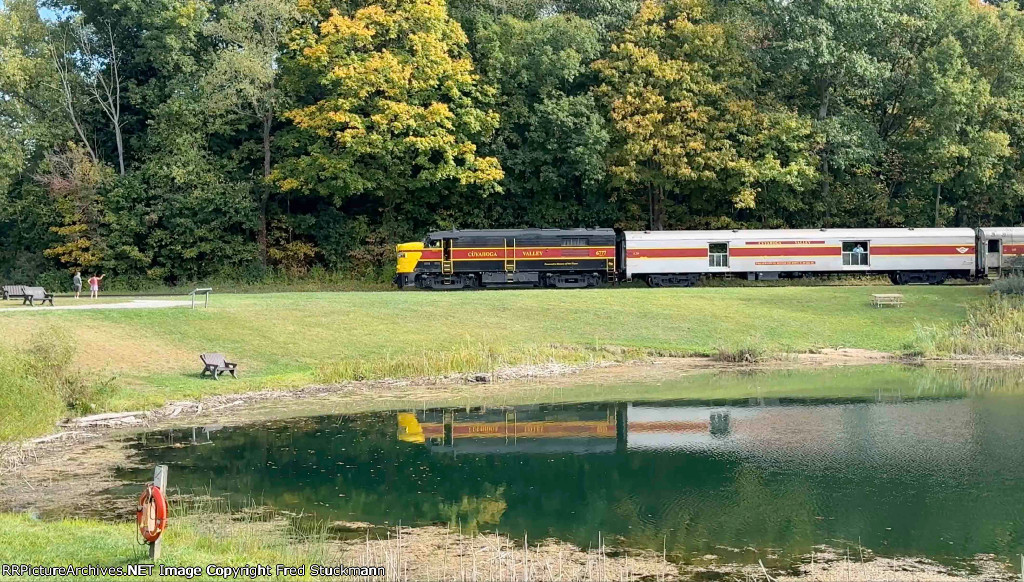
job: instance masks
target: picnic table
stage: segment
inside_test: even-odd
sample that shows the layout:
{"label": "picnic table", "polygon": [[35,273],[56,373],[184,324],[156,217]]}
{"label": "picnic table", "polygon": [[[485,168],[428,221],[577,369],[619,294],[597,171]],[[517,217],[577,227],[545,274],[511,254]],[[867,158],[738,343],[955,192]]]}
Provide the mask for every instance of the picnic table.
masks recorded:
{"label": "picnic table", "polygon": [[904,303],[904,298],[902,294],[872,294],[872,305],[876,307],[890,306],[893,307],[902,307]]}

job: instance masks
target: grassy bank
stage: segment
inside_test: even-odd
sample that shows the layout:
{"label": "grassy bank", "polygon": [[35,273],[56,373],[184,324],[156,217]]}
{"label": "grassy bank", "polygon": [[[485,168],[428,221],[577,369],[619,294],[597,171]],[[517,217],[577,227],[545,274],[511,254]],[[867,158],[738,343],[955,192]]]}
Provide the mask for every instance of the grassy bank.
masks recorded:
{"label": "grassy bank", "polygon": [[1024,357],[1024,296],[996,293],[969,305],[965,319],[960,322],[950,323],[918,324],[916,341],[924,355],[944,357]]}
{"label": "grassy bank", "polygon": [[[604,547],[587,551],[555,540],[532,541],[527,551],[520,542],[499,534],[461,535],[457,529],[441,527],[402,528],[400,537],[394,528],[385,533],[376,528],[372,535],[361,532],[358,524],[323,524],[297,527],[287,520],[254,512],[244,512],[231,517],[222,513],[192,513],[173,517],[165,533],[163,554],[150,576],[123,576],[132,580],[159,580],[159,566],[200,568],[193,580],[255,579],[262,580],[391,580],[403,582],[430,580],[456,580],[503,581],[521,579],[587,582],[648,579],[677,580],[678,567],[651,553],[621,556],[606,551]],[[83,566],[116,567],[152,563],[145,547],[135,543],[134,523],[110,523],[87,519],[68,519],[46,523],[24,515],[0,513],[0,563],[48,566]],[[254,565],[305,567],[302,575],[213,575],[205,569],[211,564],[224,568]],[[384,576],[311,576],[313,565],[383,567]],[[9,580],[41,580],[45,577],[11,576]],[[108,576],[84,576],[75,579],[95,580],[112,579]]]}
{"label": "grassy bank", "polygon": [[[239,566],[247,564],[295,564],[326,563],[326,546],[314,538],[298,539],[290,537],[287,525],[259,519],[234,520],[223,515],[204,517],[196,516],[178,516],[164,534],[165,556],[156,563],[173,566],[204,567],[208,564],[223,566]],[[113,523],[87,519],[68,519],[51,522],[36,520],[22,514],[0,514],[0,563],[57,566],[125,566],[130,564],[151,563],[146,546],[137,544],[134,523]],[[6,579],[29,580],[53,579],[44,577],[14,576]],[[155,571],[152,576],[132,577],[127,579],[161,579]],[[110,579],[105,576],[86,576],[78,579]],[[196,579],[215,579],[203,574]]]}
{"label": "grassy bank", "polygon": [[[304,293],[244,295],[214,295],[210,309],[48,311],[44,308],[0,313],[0,349],[11,355],[0,361],[14,371],[33,355],[27,345],[57,328],[70,336],[86,399],[75,406],[83,411],[133,410],[206,395],[271,388],[291,388],[317,383],[486,370],[506,365],[627,358],[642,354],[705,355],[766,354],[832,347],[851,347],[895,352],[920,351],[915,327],[951,325],[964,319],[968,304],[985,295],[983,287],[905,287],[906,308],[877,309],[870,306],[870,294],[891,288],[837,287],[630,289],[440,293]],[[240,363],[242,380],[200,380],[198,353],[217,351]],[[33,376],[17,373],[26,380],[0,395],[0,414],[16,415]],[[42,422],[13,431],[23,435],[44,433],[51,425]]]}

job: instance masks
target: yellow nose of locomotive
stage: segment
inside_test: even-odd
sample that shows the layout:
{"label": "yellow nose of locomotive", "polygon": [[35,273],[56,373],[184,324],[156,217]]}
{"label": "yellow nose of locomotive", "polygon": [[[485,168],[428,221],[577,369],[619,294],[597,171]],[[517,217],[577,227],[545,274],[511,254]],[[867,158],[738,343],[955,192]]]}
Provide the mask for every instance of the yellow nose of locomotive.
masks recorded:
{"label": "yellow nose of locomotive", "polygon": [[414,286],[415,278],[414,274],[416,266],[420,259],[424,248],[424,242],[410,242],[396,245],[397,257],[395,282],[400,288]]}
{"label": "yellow nose of locomotive", "polygon": [[403,243],[396,246],[397,254],[397,260],[396,273],[413,273],[422,253],[424,246],[423,242],[412,242],[408,243]]}

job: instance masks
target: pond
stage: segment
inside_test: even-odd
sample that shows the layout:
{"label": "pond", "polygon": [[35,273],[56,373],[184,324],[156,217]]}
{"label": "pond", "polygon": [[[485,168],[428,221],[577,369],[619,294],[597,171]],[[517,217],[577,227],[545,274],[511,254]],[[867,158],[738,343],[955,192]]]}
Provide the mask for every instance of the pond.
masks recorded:
{"label": "pond", "polygon": [[[254,503],[319,519],[407,525],[449,523],[466,531],[499,531],[532,539],[551,537],[595,547],[599,534],[632,548],[663,550],[679,561],[713,553],[739,560],[807,554],[813,545],[864,547],[882,555],[924,556],[948,562],[990,552],[1008,560],[1024,551],[1024,397],[1020,375],[878,367],[866,370],[704,375],[649,387],[609,388],[610,400],[572,403],[421,408],[363,414],[304,417],[235,427],[208,426],[143,434],[131,439],[144,465],[167,463],[176,488],[229,498],[236,508]],[[686,399],[686,394],[723,394],[754,393],[746,398]],[[141,483],[148,471],[124,469],[120,476]],[[814,385],[825,398],[807,396]]]}

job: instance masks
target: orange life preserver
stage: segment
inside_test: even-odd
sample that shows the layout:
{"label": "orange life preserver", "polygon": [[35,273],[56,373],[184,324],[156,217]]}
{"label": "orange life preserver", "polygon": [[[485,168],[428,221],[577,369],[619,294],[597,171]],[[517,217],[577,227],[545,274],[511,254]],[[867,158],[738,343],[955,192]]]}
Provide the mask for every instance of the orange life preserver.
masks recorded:
{"label": "orange life preserver", "polygon": [[167,500],[159,487],[151,483],[147,485],[140,496],[137,508],[137,526],[143,538],[150,543],[155,542],[161,535],[167,524]]}

